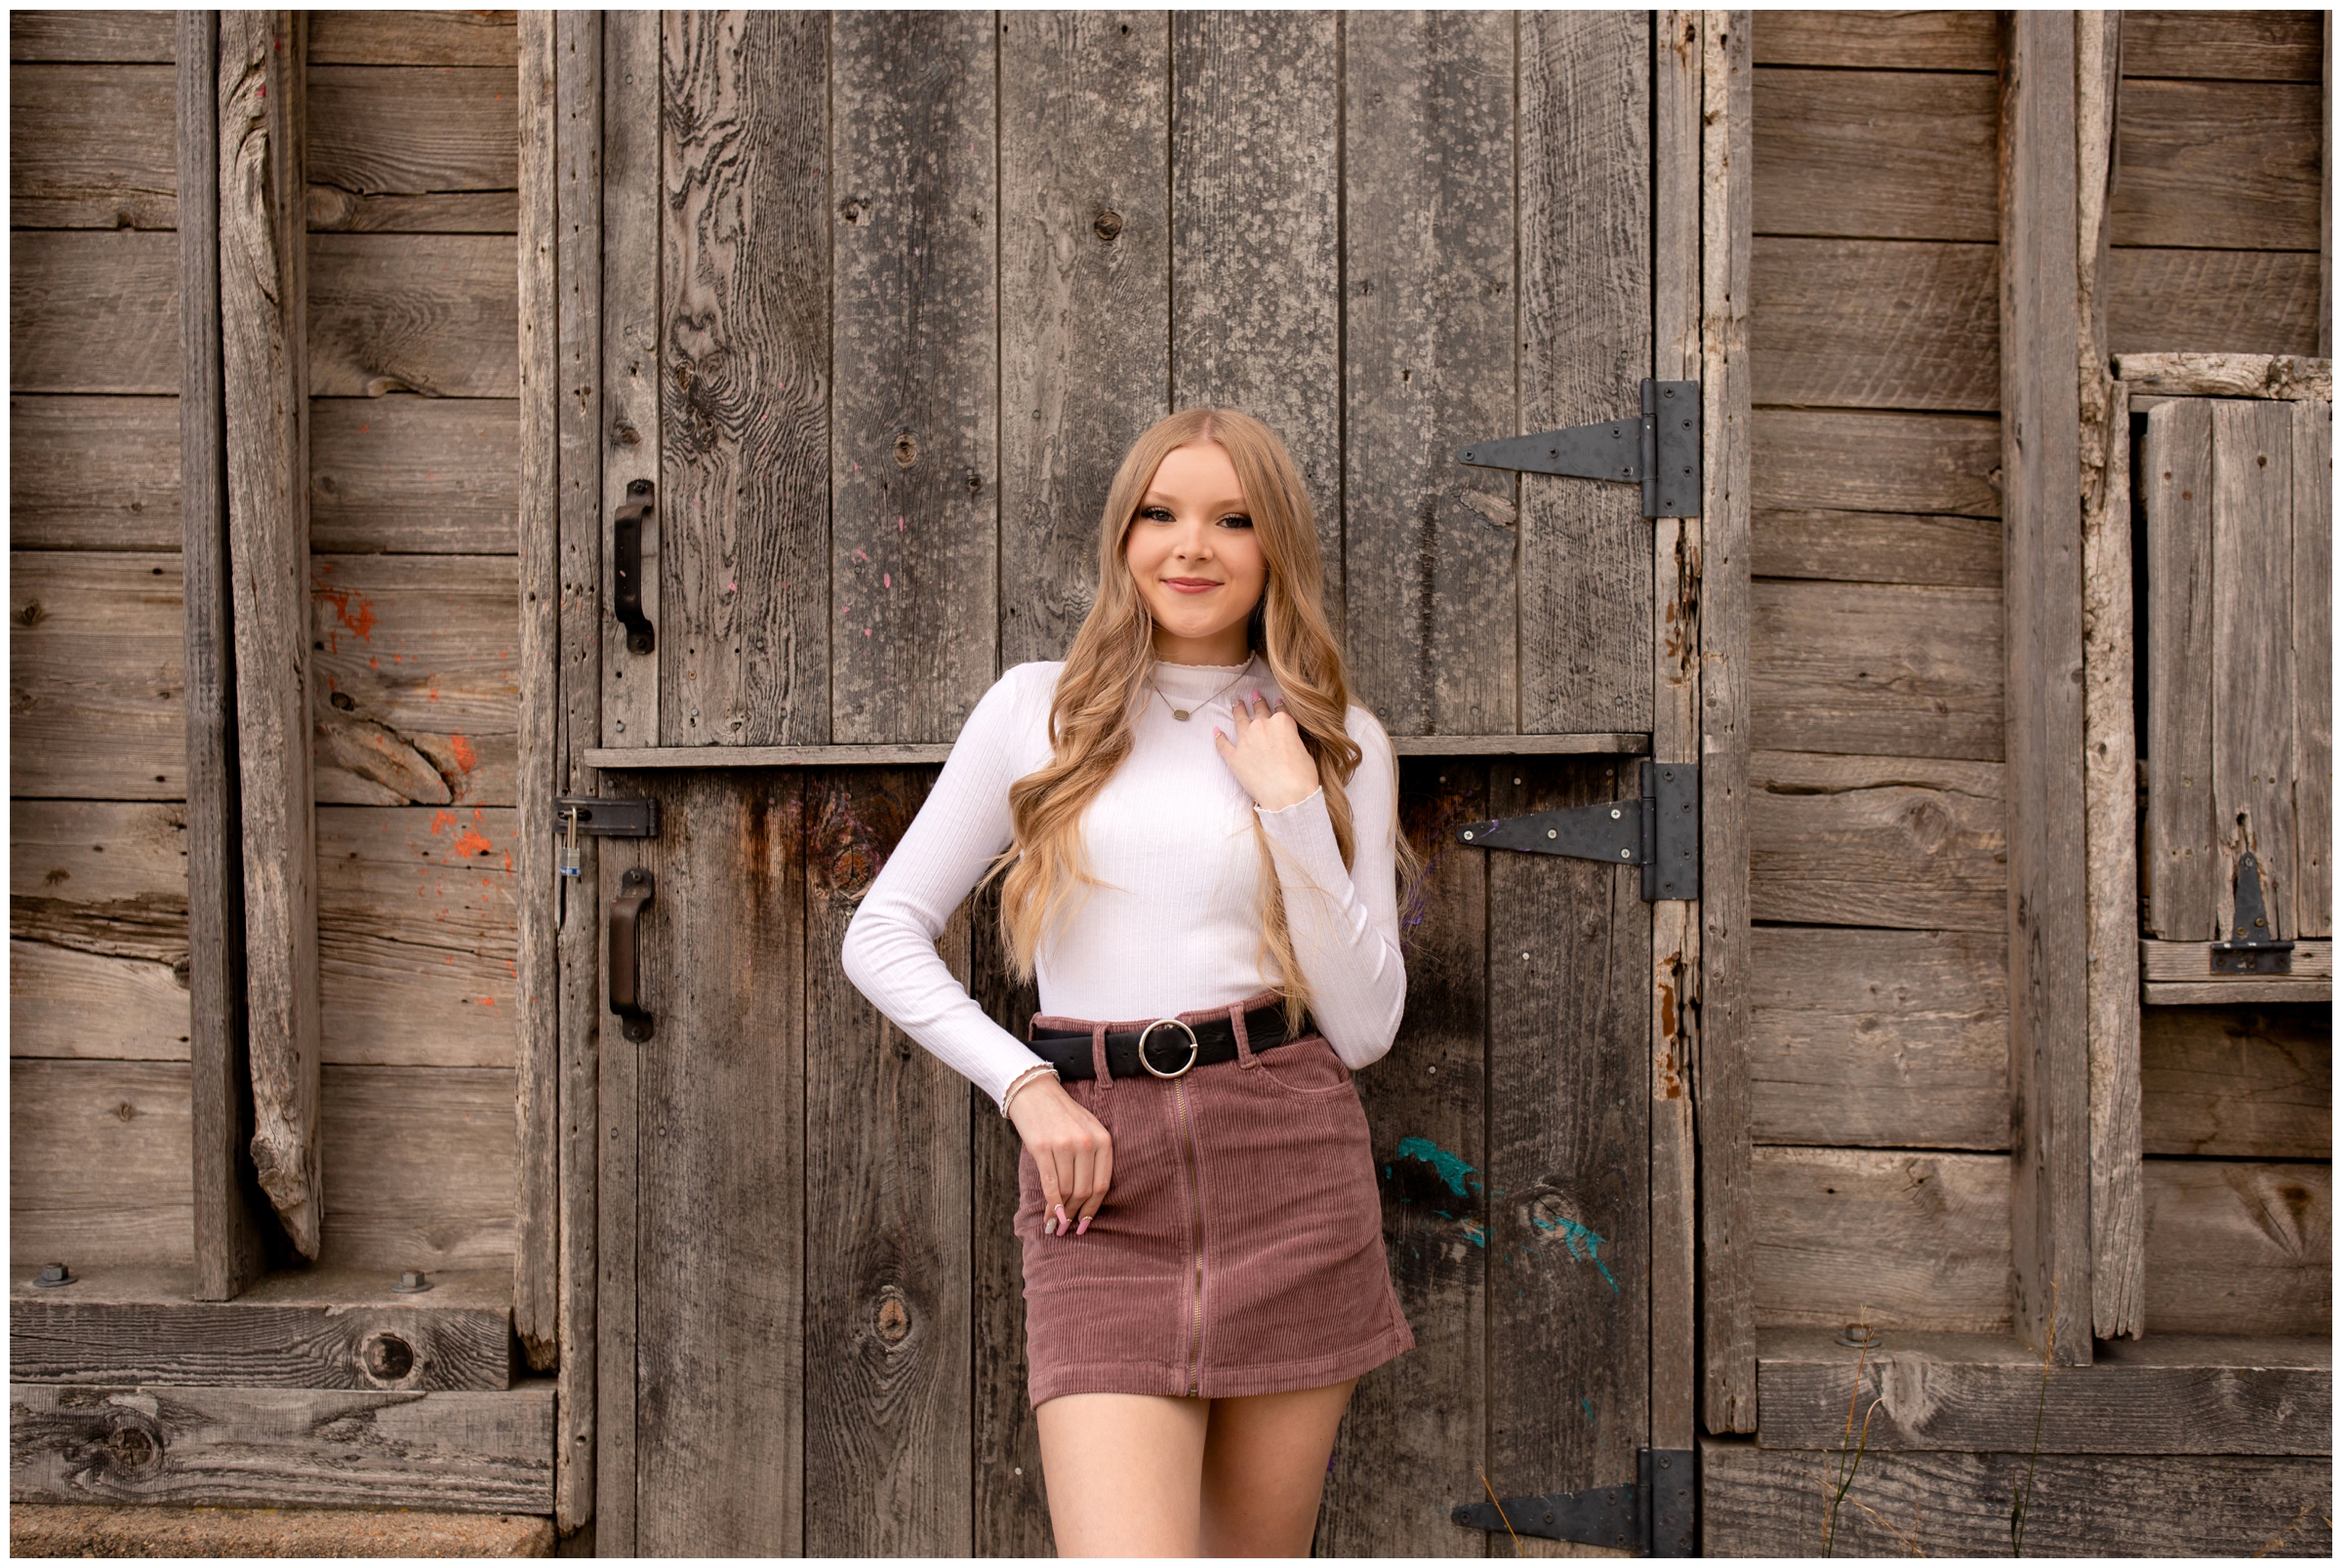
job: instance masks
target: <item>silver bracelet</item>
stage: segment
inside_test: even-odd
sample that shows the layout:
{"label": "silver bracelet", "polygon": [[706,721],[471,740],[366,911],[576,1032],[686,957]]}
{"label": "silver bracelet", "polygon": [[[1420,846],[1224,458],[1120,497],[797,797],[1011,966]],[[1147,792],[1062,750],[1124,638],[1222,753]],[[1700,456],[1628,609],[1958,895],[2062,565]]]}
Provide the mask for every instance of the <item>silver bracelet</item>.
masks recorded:
{"label": "silver bracelet", "polygon": [[1000,1104],[1000,1112],[1004,1119],[1008,1116],[1009,1106],[1014,1096],[1020,1089],[1045,1072],[1056,1075],[1058,1070],[1054,1064],[1044,1062],[1036,1064],[1017,1076],[1004,1091]]}

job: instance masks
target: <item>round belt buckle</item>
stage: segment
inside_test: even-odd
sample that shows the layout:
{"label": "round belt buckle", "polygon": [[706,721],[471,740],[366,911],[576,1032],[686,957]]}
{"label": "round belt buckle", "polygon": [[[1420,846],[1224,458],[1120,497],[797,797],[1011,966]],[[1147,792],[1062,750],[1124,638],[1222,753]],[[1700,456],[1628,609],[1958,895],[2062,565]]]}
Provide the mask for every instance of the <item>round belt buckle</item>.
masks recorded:
{"label": "round belt buckle", "polygon": [[[1142,1066],[1158,1078],[1175,1078],[1182,1075],[1194,1065],[1199,1054],[1199,1043],[1192,1027],[1175,1018],[1164,1018],[1150,1025],[1142,1031],[1138,1052]],[[1154,1067],[1147,1053],[1148,1041],[1153,1030],[1167,1025],[1181,1029],[1187,1036],[1190,1047],[1190,1057],[1177,1070],[1165,1071]]]}

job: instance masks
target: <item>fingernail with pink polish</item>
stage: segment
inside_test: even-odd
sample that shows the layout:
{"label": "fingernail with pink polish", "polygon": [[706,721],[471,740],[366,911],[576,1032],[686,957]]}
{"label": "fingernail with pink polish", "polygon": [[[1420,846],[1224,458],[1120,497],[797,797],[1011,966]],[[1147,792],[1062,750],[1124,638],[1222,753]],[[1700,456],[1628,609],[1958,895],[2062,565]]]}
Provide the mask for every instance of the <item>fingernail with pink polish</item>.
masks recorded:
{"label": "fingernail with pink polish", "polygon": [[1085,1233],[1091,1217],[1085,1215],[1076,1226],[1074,1233],[1077,1236]]}

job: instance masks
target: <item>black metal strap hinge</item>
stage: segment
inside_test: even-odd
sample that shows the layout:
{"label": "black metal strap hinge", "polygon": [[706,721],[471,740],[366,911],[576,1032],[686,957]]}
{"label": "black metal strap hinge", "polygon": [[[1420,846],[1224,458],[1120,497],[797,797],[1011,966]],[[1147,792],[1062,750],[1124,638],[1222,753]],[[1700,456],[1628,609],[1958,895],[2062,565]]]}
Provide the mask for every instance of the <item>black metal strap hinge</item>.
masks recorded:
{"label": "black metal strap hinge", "polygon": [[1697,1555],[1698,1489],[1696,1451],[1641,1449],[1637,1453],[1637,1482],[1578,1492],[1524,1496],[1458,1505],[1450,1511],[1454,1523],[1471,1528],[1629,1549],[1642,1556],[1684,1557]]}
{"label": "black metal strap hinge", "polygon": [[1699,515],[1701,508],[1701,391],[1700,382],[1644,381],[1641,384],[1640,417],[1475,443],[1457,452],[1458,459],[1467,464],[1562,476],[1637,483],[1642,487],[1642,515],[1652,518]]}
{"label": "black metal strap hinge", "polygon": [[1551,854],[1642,867],[1642,900],[1690,900],[1699,898],[1700,775],[1697,764],[1641,762],[1639,796],[1602,805],[1563,809],[1466,824],[1457,830],[1460,841],[1478,847]]}
{"label": "black metal strap hinge", "polygon": [[566,835],[571,831],[571,813],[576,812],[575,829],[580,835],[633,838],[657,838],[660,824],[657,799],[623,799],[593,796],[558,795],[553,824],[555,834]]}
{"label": "black metal strap hinge", "polygon": [[2267,915],[2256,854],[2246,850],[2240,859],[2235,885],[2233,940],[2210,945],[2210,969],[2214,974],[2266,975],[2290,975],[2294,942],[2279,940]]}

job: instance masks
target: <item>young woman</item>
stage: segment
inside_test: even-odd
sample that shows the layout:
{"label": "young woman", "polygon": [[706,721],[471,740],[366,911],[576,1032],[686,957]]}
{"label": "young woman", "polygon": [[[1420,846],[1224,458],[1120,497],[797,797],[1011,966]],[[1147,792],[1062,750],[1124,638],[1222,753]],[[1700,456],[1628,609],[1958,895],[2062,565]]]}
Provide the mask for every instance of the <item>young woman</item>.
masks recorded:
{"label": "young woman", "polygon": [[[1113,480],[1101,522],[1098,593],[1066,660],[1012,667],[977,704],[924,805],[867,894],[843,943],[844,972],[899,1026],[991,1095],[1018,1129],[1029,1378],[1058,1551],[1067,1555],[1307,1554],[1338,1425],[1357,1377],[1414,1345],[1388,1276],[1369,1133],[1351,1074],[1389,1051],[1406,988],[1396,928],[1395,762],[1387,734],[1353,704],[1320,604],[1322,571],[1307,494],[1280,440],[1256,419],[1229,410],[1190,410],[1160,422],[1133,444]],[[994,1024],[952,978],[934,947],[947,919],[987,871],[1002,875],[1000,938],[1019,974],[1036,979],[1041,1009],[1023,1041]]]}

